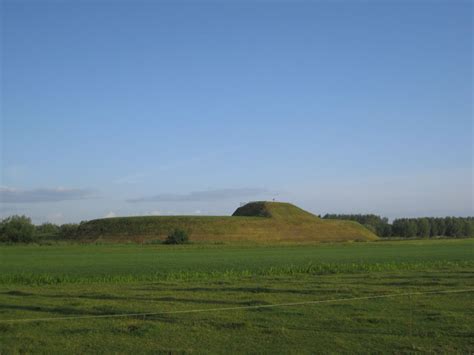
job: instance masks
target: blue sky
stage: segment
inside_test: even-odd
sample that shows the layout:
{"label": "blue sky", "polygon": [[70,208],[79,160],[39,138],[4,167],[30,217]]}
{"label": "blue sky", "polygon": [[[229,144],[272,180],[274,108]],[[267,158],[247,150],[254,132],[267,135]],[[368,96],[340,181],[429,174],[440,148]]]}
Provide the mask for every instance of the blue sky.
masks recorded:
{"label": "blue sky", "polygon": [[391,217],[431,215],[473,215],[472,40],[473,4],[469,1],[228,1],[18,1],[2,1],[1,151],[0,216],[19,213],[31,216],[35,222],[51,221],[59,223],[116,215],[165,214],[229,214],[243,201],[266,199],[289,201],[316,213],[376,213]]}

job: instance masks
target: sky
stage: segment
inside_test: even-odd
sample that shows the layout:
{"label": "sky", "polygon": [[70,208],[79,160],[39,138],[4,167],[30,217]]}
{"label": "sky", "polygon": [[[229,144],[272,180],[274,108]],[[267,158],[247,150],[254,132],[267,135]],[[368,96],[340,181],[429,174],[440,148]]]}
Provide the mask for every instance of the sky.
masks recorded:
{"label": "sky", "polygon": [[234,1],[174,1],[2,0],[0,9],[1,35],[0,218],[19,213],[29,216],[36,222],[64,223],[112,216],[187,214],[231,214],[241,203],[256,200],[288,201],[317,214],[332,213],[374,213],[391,218],[417,216],[473,215],[473,2],[444,0],[396,1]]}

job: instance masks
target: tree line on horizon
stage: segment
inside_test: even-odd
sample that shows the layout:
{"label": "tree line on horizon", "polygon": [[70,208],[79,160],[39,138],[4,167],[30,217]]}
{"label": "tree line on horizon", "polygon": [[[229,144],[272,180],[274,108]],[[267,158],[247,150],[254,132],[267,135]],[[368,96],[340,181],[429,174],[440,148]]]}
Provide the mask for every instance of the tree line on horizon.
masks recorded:
{"label": "tree line on horizon", "polygon": [[14,215],[6,218],[0,221],[0,242],[15,243],[32,243],[44,239],[67,239],[74,235],[77,231],[79,224],[69,223],[58,225],[48,222],[38,225],[34,225],[29,217],[25,216]]}
{"label": "tree line on horizon", "polygon": [[388,218],[379,216],[374,214],[326,214],[321,218],[328,219],[349,220],[358,222],[382,238],[398,237],[401,238],[423,238],[446,237],[454,238],[465,237],[474,237],[474,217],[431,217],[409,218],[397,218],[390,224]]}

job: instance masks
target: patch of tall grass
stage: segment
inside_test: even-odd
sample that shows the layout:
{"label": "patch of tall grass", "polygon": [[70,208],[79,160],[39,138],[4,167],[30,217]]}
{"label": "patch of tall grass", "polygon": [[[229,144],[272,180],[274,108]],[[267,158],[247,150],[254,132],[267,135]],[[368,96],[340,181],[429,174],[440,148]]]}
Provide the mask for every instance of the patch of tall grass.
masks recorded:
{"label": "patch of tall grass", "polygon": [[0,275],[0,285],[23,285],[36,286],[69,283],[76,284],[105,283],[157,282],[162,281],[193,281],[232,280],[262,276],[283,276],[307,274],[312,275],[345,274],[407,271],[422,271],[474,269],[474,261],[421,261],[419,262],[349,263],[309,263],[305,265],[291,265],[252,269],[237,270],[231,269],[220,271],[211,270],[207,271],[188,271],[184,270],[178,271],[111,275],[107,274],[88,275],[66,274],[53,275],[45,273],[20,273]]}

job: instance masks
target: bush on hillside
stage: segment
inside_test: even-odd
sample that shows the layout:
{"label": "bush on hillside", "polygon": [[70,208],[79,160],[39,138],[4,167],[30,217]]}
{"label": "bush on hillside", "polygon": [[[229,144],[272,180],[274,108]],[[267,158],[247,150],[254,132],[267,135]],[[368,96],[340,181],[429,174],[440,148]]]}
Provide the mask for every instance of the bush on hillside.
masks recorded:
{"label": "bush on hillside", "polygon": [[35,227],[32,223],[30,218],[23,216],[16,215],[3,219],[0,223],[0,242],[19,243],[29,243],[35,241]]}
{"label": "bush on hillside", "polygon": [[166,244],[183,244],[188,243],[189,239],[189,235],[188,234],[185,230],[179,229],[174,229],[167,237],[167,239],[163,242]]}

